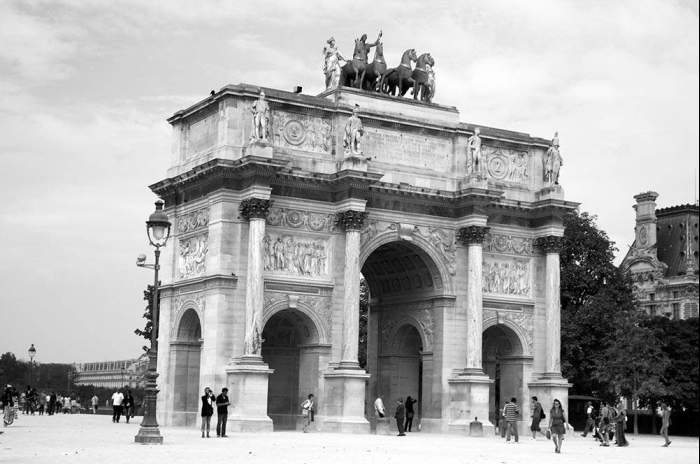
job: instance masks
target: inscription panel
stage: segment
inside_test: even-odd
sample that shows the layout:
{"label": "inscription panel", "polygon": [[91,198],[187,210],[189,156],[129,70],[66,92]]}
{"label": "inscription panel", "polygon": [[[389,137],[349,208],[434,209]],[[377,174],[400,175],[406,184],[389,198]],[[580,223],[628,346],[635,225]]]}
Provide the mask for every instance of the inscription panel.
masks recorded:
{"label": "inscription panel", "polygon": [[215,113],[189,125],[187,153],[187,159],[215,145],[217,134],[217,113]]}
{"label": "inscription panel", "polygon": [[365,146],[365,153],[371,156],[375,161],[384,163],[404,165],[418,168],[444,172],[448,172],[451,168],[452,140],[424,134],[419,135],[406,132],[397,132],[376,128],[366,127],[363,142]]}

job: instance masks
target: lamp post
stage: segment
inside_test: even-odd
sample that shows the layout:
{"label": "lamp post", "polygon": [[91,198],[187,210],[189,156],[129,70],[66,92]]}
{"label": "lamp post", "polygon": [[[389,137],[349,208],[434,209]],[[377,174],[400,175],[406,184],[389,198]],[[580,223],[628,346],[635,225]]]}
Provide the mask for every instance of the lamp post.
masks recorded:
{"label": "lamp post", "polygon": [[155,204],[156,209],[146,222],[147,234],[150,243],[155,249],[155,263],[151,265],[145,263],[146,255],[140,255],[137,259],[137,266],[154,269],[154,281],[152,293],[152,320],[150,348],[148,352],[149,362],[147,371],[145,375],[146,379],[144,402],[144,416],[138,433],[135,437],[135,442],[145,444],[162,444],[163,438],[160,433],[156,417],[156,402],[158,390],[156,382],[157,376],[157,341],[159,316],[158,293],[159,279],[158,281],[160,248],[165,246],[170,234],[171,224],[163,209],[164,202],[159,200]]}
{"label": "lamp post", "polygon": [[28,384],[33,385],[33,360],[36,354],[36,349],[32,343],[28,350],[28,354],[30,359],[30,380]]}

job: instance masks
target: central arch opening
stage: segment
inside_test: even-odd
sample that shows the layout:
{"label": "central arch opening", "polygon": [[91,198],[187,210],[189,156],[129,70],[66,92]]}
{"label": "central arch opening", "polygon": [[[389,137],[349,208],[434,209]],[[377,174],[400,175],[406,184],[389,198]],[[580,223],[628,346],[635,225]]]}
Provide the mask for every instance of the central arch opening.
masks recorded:
{"label": "central arch opening", "polygon": [[269,376],[267,414],[272,419],[274,430],[293,430],[297,428],[297,422],[300,411],[300,404],[309,393],[314,393],[317,388],[316,378],[312,373],[318,371],[318,351],[313,349],[318,346],[319,334],[313,321],[301,311],[294,309],[284,309],[272,315],[265,325],[262,335],[262,358],[275,372]]}
{"label": "central arch opening", "polygon": [[[373,403],[377,396],[381,396],[387,408],[387,414],[391,415],[397,398],[405,401],[408,395],[419,401],[414,406],[415,415],[412,430],[418,430],[421,418],[440,417],[439,405],[432,396],[433,387],[432,356],[431,348],[425,346],[426,332],[432,333],[437,316],[432,301],[442,293],[443,282],[437,267],[429,255],[420,246],[408,241],[397,241],[382,245],[372,252],[363,264],[362,271],[368,290],[366,361],[365,369],[371,374],[367,390],[366,409],[369,416],[374,417]],[[434,391],[439,391],[439,384]],[[360,359],[365,358],[361,352]]]}

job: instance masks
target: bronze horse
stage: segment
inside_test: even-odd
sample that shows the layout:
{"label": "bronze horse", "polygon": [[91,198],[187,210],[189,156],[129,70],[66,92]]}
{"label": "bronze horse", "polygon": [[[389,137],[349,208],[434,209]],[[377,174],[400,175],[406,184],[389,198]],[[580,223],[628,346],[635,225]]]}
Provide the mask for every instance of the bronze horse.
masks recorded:
{"label": "bronze horse", "polygon": [[431,53],[424,53],[418,57],[415,68],[411,76],[414,82],[413,95],[414,99],[418,99],[420,94],[420,100],[429,103],[431,102],[432,94],[431,86],[429,82],[430,78],[426,64],[432,68],[434,65],[434,61],[430,54]]}
{"label": "bronze horse", "polygon": [[388,69],[382,76],[380,82],[380,92],[392,95],[397,91],[399,96],[403,96],[414,84],[414,80],[412,76],[413,72],[411,66],[411,62],[418,59],[415,49],[408,49],[403,53],[399,67]]}
{"label": "bronze horse", "polygon": [[367,90],[378,91],[379,83],[384,73],[386,72],[387,68],[383,53],[383,43],[378,43],[375,50],[375,54],[373,62],[366,66],[364,76],[362,82],[362,89]]}

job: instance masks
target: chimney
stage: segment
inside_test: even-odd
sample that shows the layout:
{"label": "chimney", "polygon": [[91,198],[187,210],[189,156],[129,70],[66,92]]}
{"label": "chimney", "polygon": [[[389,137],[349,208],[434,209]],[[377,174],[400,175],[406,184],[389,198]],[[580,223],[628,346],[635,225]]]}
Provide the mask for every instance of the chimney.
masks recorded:
{"label": "chimney", "polygon": [[655,201],[659,194],[652,191],[647,191],[634,196],[637,205],[633,206],[636,212],[636,222],[635,231],[636,247],[644,249],[655,247],[657,242],[656,225],[657,220],[655,213],[656,204]]}

